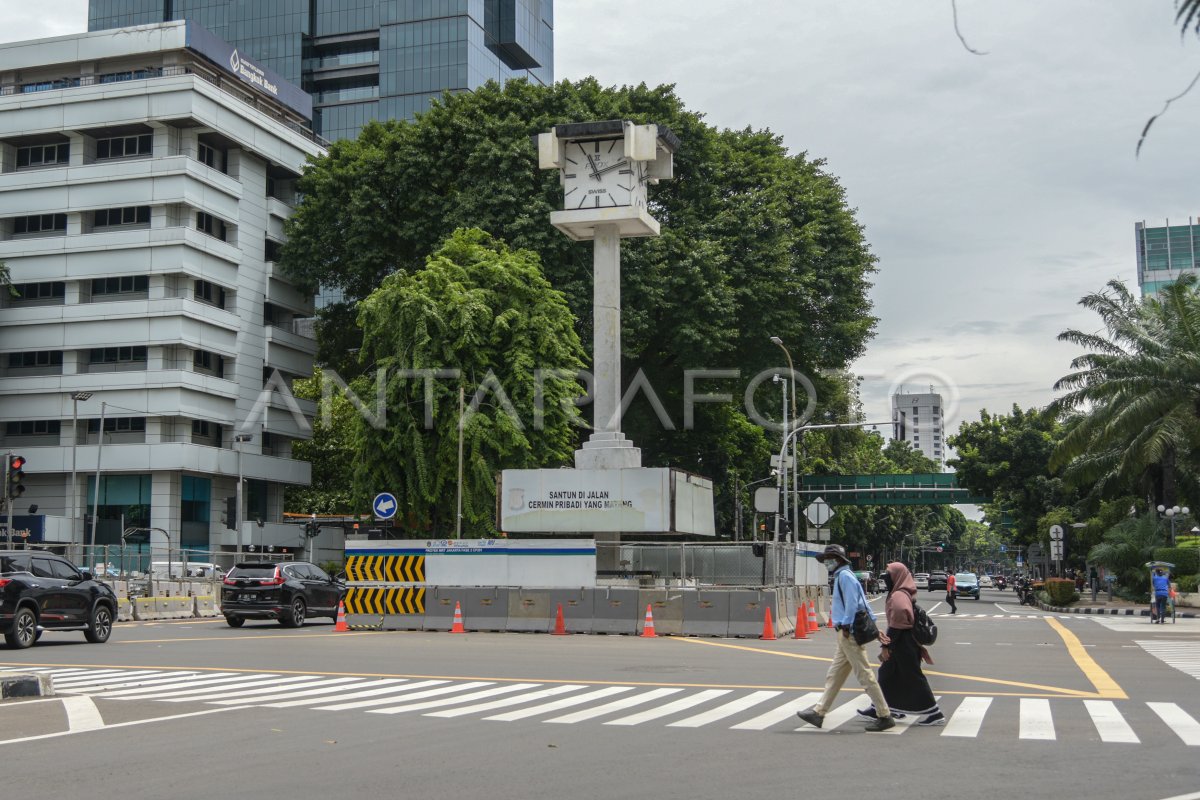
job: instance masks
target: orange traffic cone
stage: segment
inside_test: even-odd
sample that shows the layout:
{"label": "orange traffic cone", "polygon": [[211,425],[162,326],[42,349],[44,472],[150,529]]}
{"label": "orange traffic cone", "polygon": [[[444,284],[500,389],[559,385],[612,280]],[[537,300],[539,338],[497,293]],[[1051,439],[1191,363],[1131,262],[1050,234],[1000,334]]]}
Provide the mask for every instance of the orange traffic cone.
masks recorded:
{"label": "orange traffic cone", "polygon": [[350,629],[347,623],[344,602],[340,600],[334,630],[334,632],[348,632]]}
{"label": "orange traffic cone", "polygon": [[656,634],[651,609],[651,604],[648,604],[646,611],[643,631],[641,635],[642,638],[656,638]]}
{"label": "orange traffic cone", "polygon": [[832,621],[832,606],[829,613],[827,617],[827,623],[826,627],[831,629],[834,627]]}
{"label": "orange traffic cone", "polygon": [[567,635],[561,602],[557,606],[555,625],[552,635]]}
{"label": "orange traffic cone", "polygon": [[808,613],[807,622],[810,633],[819,631],[820,627],[817,619],[817,615],[815,606],[815,602],[811,601],[808,605]]}
{"label": "orange traffic cone", "polygon": [[763,628],[763,632],[760,638],[764,640],[774,640],[777,638],[775,634],[770,607],[766,607],[765,611]]}
{"label": "orange traffic cone", "polygon": [[809,607],[807,602],[802,604],[798,610],[797,618],[794,630],[794,639],[808,639],[807,635],[809,628],[809,619],[808,615]]}
{"label": "orange traffic cone", "polygon": [[466,633],[461,612],[460,603],[456,600],[452,627],[449,633]]}

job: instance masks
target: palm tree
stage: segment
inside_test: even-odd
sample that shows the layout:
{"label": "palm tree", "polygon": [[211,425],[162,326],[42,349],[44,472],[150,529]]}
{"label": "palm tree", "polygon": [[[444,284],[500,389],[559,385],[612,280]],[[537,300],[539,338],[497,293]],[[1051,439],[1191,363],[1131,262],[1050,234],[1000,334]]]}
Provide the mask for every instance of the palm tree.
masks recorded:
{"label": "palm tree", "polygon": [[1056,382],[1055,390],[1068,390],[1050,408],[1066,417],[1064,438],[1051,457],[1050,466],[1074,484],[1089,487],[1103,497],[1130,491],[1148,495],[1153,503],[1200,498],[1200,466],[1193,455],[1200,444],[1200,296],[1196,291],[1196,277],[1188,274],[1162,291],[1159,298],[1136,299],[1121,281],[1110,281],[1106,291],[1084,297],[1079,304],[1097,312],[1105,326],[1106,336],[1066,330],[1058,338],[1093,350],[1071,361],[1074,371]]}
{"label": "palm tree", "polygon": [[1118,582],[1127,592],[1140,596],[1146,592],[1148,574],[1144,565],[1153,558],[1153,550],[1164,542],[1160,524],[1153,514],[1147,514],[1137,518],[1126,519],[1105,533],[1102,542],[1089,550],[1088,561],[1103,567],[1117,576]]}

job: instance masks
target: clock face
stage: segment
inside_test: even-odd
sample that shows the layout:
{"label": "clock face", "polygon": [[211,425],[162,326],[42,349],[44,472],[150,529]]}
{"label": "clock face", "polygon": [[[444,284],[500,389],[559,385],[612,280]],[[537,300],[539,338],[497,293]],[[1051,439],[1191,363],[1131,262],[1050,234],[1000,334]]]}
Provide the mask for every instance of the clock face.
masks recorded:
{"label": "clock face", "polygon": [[562,176],[565,210],[645,205],[644,164],[625,159],[622,139],[572,141],[565,148]]}

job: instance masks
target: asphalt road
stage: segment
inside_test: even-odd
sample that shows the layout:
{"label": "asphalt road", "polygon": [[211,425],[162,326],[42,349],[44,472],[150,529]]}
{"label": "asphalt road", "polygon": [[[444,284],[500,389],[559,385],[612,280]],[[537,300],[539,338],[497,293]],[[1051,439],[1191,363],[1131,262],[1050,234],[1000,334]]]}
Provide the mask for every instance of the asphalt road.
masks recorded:
{"label": "asphalt road", "polygon": [[[1147,619],[1048,614],[1015,605],[1013,593],[985,591],[982,601],[962,600],[954,617],[934,592],[919,595],[941,630],[929,676],[951,723],[940,729],[902,725],[889,734],[866,734],[859,720],[832,713],[824,730],[808,729],[793,716],[819,692],[833,649],[832,632],[779,640],[367,632],[336,633],[323,621],[295,631],[253,621],[237,631],[216,620],[121,624],[107,645],[86,645],[80,634],[48,633],[30,651],[0,651],[0,667],[37,667],[54,675],[58,698],[0,703],[0,757],[7,766],[4,787],[14,797],[86,794],[127,798],[207,798],[232,792],[292,797],[607,798],[776,798],[802,792],[913,796],[1017,792],[1024,797],[1157,800],[1200,793],[1200,619],[1151,626]],[[867,704],[852,677],[837,702],[848,713]]]}

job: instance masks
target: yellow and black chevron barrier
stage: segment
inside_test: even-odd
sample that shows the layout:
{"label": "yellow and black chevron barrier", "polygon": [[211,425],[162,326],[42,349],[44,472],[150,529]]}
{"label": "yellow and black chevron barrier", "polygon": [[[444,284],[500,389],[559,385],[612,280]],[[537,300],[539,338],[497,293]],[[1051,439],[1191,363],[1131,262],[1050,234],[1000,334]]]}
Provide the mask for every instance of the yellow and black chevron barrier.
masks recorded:
{"label": "yellow and black chevron barrier", "polygon": [[346,578],[352,582],[425,583],[425,555],[380,555],[378,556],[349,556],[346,565]]}
{"label": "yellow and black chevron barrier", "polygon": [[373,587],[352,587],[347,590],[344,601],[347,615],[406,615],[425,614],[424,600],[426,591],[424,587],[394,588]]}

